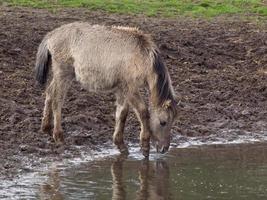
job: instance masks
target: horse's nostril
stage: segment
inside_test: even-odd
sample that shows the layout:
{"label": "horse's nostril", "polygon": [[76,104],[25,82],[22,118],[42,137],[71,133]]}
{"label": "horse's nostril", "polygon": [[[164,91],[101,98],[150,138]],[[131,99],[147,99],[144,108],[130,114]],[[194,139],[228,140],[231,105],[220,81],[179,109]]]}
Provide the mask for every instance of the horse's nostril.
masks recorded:
{"label": "horse's nostril", "polygon": [[161,122],[160,123],[161,126],[165,126],[167,122],[163,121]]}

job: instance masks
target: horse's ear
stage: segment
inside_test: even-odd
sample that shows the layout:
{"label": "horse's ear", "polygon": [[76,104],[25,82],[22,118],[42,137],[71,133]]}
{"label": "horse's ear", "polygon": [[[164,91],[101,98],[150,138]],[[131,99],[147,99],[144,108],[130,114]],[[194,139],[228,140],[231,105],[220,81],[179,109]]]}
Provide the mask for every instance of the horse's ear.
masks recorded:
{"label": "horse's ear", "polygon": [[171,100],[167,100],[163,103],[162,107],[165,109],[166,109],[170,108],[172,101]]}

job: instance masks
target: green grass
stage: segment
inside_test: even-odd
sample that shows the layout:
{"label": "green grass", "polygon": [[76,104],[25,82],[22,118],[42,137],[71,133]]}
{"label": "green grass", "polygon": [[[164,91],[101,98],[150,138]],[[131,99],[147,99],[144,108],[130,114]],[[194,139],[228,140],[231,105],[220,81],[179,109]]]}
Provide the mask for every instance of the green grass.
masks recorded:
{"label": "green grass", "polygon": [[227,14],[231,14],[260,16],[267,17],[267,0],[196,0],[40,0],[1,0],[9,5],[22,6],[26,6],[38,8],[48,8],[50,9],[66,7],[82,7],[87,8],[93,10],[102,10],[115,13],[132,14],[144,14],[148,16],[157,16],[172,17],[182,15],[187,16],[200,17],[212,17]]}

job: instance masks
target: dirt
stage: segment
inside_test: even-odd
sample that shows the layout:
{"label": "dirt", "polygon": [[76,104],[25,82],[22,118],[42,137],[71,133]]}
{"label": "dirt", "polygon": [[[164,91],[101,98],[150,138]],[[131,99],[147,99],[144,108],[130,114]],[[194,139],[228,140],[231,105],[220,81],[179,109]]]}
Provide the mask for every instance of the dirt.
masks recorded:
{"label": "dirt", "polygon": [[[49,135],[43,134],[40,130],[41,116],[44,103],[44,88],[40,88],[35,81],[33,72],[37,48],[44,35],[49,31],[63,24],[81,20],[96,24],[136,26],[151,34],[160,48],[170,73],[175,90],[180,101],[179,115],[173,129],[173,135],[198,136],[221,133],[230,134],[229,130],[235,130],[239,135],[248,132],[265,133],[267,129],[267,30],[266,23],[256,24],[237,17],[221,17],[210,20],[181,18],[171,19],[150,18],[142,16],[132,16],[109,14],[100,11],[94,12],[84,9],[72,9],[60,10],[55,13],[44,10],[8,7],[2,6],[0,10],[0,134],[0,177],[12,178],[19,173],[30,171],[33,166],[40,166],[42,162],[60,160],[66,158],[80,157],[82,151],[97,150],[99,146],[111,142],[114,120],[114,98],[112,94],[102,95],[89,93],[81,88],[79,84],[75,83],[69,92],[63,110],[63,125],[66,145],[62,146],[56,146]],[[138,142],[139,127],[135,116],[131,113],[126,126],[125,137],[127,141]]]}

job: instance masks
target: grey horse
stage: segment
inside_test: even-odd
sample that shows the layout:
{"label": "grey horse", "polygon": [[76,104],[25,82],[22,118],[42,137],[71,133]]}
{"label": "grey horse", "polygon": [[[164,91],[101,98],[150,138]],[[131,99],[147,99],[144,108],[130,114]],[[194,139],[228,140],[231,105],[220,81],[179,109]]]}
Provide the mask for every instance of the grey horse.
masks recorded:
{"label": "grey horse", "polygon": [[[75,78],[83,87],[89,91],[98,92],[113,92],[116,96],[116,123],[113,137],[113,141],[117,146],[121,153],[128,153],[128,149],[123,140],[123,133],[126,119],[130,105],[133,108],[141,124],[140,143],[143,155],[147,157],[149,155],[150,143],[150,137],[153,141],[158,151],[164,153],[168,150],[170,143],[170,131],[177,112],[174,92],[168,71],[164,64],[157,47],[149,35],[145,34],[137,28],[127,27],[110,27],[97,25],[93,25],[83,22],[76,22],[61,26],[48,33],[44,38],[39,46],[36,61],[36,78],[39,83],[44,84],[47,82],[49,69],[53,71],[53,78],[46,90],[46,98],[41,127],[44,132],[50,132],[53,123],[53,137],[55,142],[59,143],[63,142],[63,132],[61,124],[61,112],[63,103],[68,89]],[[139,92],[139,89],[147,85],[150,91],[149,106],[149,110]]]}

